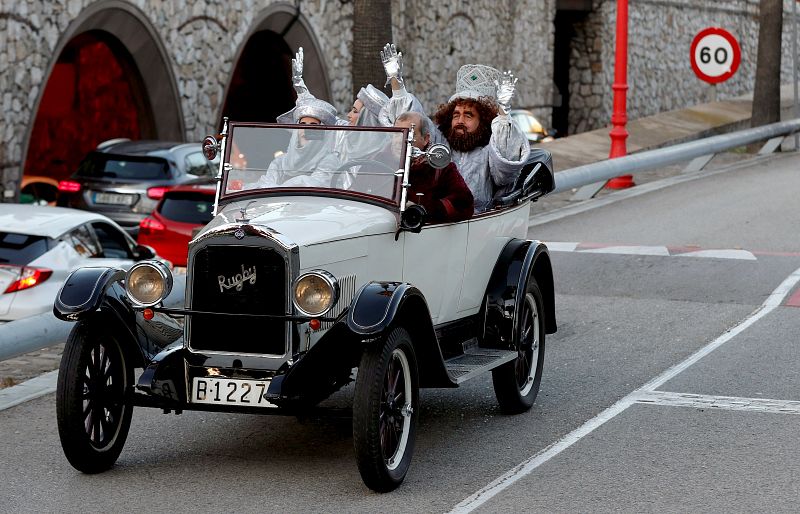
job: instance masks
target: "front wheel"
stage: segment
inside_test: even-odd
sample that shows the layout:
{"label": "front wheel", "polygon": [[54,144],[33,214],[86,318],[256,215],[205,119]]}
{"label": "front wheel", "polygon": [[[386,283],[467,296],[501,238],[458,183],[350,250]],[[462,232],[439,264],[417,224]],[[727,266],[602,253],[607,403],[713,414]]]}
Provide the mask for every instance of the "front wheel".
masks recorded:
{"label": "front wheel", "polygon": [[544,312],[542,295],[534,278],[529,277],[521,304],[517,306],[518,314],[515,338],[517,353],[516,359],[492,370],[493,387],[502,412],[509,414],[515,414],[527,411],[532,407],[539,390],[544,359],[545,341]]}
{"label": "front wheel", "polygon": [[414,446],[418,413],[418,381],[416,357],[409,333],[404,328],[394,328],[381,343],[374,344],[364,350],[356,380],[353,411],[353,437],[358,467],[364,483],[370,488],[378,492],[387,492],[395,489],[402,483],[409,468]]}
{"label": "front wheel", "polygon": [[130,425],[133,408],[131,398],[133,377],[132,368],[118,341],[99,325],[85,321],[78,324],[71,332],[63,353],[57,383],[57,421],[60,439],[66,458],[74,468],[85,473],[97,473],[109,469],[116,461],[125,443]]}

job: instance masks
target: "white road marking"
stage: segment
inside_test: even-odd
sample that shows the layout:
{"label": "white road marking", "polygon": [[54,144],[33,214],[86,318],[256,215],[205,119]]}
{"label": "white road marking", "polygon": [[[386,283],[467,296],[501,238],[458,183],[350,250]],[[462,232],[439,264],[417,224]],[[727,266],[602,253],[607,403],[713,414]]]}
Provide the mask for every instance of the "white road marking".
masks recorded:
{"label": "white road marking", "polygon": [[41,375],[17,385],[8,388],[0,389],[0,411],[2,411],[22,403],[56,391],[58,369]]}
{"label": "white road marking", "polygon": [[664,246],[626,245],[599,245],[594,243],[582,248],[580,242],[546,242],[548,249],[554,252],[568,252],[602,254],[635,255],[692,257],[697,258],[711,258],[745,260],[757,260],[755,254],[749,251],[740,249],[711,249],[686,251],[682,248],[671,248]]}
{"label": "white road marking", "polygon": [[607,247],[586,249],[578,251],[581,253],[594,253],[609,254],[632,255],[668,256],[670,255],[669,250],[664,246],[609,246]]}
{"label": "white road marking", "polygon": [[549,242],[545,243],[547,247],[550,251],[561,252],[571,252],[575,251],[579,243],[573,242]]}
{"label": "white road marking", "polygon": [[757,260],[756,256],[752,253],[746,250],[728,249],[719,249],[717,250],[705,250],[674,254],[673,255],[681,257],[702,257],[726,259],[753,260]]}
{"label": "white road marking", "polygon": [[723,410],[729,410],[783,414],[783,413],[800,415],[800,401],[795,401],[771,399],[721,396],[671,392],[657,391],[643,391],[634,398],[635,402],[641,404]]}
{"label": "white road marking", "polygon": [[791,290],[800,280],[800,267],[783,281],[756,310],[734,327],[677,365],[673,366],[638,389],[629,394],[556,442],[532,456],[460,502],[449,512],[454,513],[466,513],[471,512],[522,478],[528,475],[541,465],[573,445],[602,425],[618,415],[647,395],[749,327],[780,305]]}

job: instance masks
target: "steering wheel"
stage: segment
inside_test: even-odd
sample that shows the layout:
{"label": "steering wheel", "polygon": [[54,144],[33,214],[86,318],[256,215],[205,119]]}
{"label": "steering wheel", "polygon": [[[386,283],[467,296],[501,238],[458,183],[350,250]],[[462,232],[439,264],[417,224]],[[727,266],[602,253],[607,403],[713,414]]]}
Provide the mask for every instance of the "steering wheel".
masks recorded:
{"label": "steering wheel", "polygon": [[[351,189],[359,173],[351,169],[358,166],[372,166],[393,176],[397,170],[383,162],[372,159],[361,158],[359,159],[351,159],[342,164],[336,171],[342,171],[346,173],[334,175],[332,182],[331,187],[338,189]],[[344,188],[346,178],[349,178],[350,187]]]}

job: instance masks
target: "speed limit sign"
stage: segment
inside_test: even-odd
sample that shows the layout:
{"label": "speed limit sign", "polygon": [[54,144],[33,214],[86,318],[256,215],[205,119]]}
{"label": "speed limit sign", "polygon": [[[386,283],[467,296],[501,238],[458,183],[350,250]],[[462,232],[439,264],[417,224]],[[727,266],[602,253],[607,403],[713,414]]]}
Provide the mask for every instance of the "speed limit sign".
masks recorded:
{"label": "speed limit sign", "polygon": [[710,27],[700,31],[695,37],[691,45],[690,53],[692,69],[700,79],[712,84],[720,83],[728,79],[737,71],[741,58],[741,51],[738,43],[732,34],[721,28]]}

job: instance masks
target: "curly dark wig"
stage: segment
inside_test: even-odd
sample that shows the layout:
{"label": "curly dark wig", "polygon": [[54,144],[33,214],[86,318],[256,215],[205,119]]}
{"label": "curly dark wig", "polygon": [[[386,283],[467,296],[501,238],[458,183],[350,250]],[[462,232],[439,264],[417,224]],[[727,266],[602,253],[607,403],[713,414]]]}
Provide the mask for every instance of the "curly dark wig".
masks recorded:
{"label": "curly dark wig", "polygon": [[[467,152],[479,147],[486,146],[489,142],[491,135],[491,122],[498,114],[498,110],[494,100],[488,97],[481,97],[476,100],[472,99],[457,99],[441,105],[433,117],[434,121],[453,149],[458,151]],[[476,132],[457,135],[453,133],[452,119],[455,108],[459,105],[467,105],[472,107],[477,111],[479,118],[479,125]]]}

